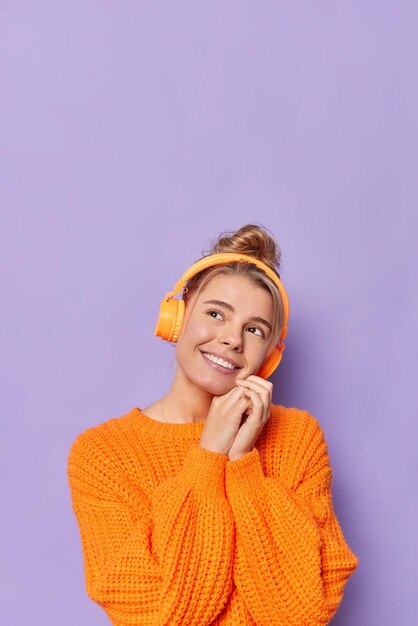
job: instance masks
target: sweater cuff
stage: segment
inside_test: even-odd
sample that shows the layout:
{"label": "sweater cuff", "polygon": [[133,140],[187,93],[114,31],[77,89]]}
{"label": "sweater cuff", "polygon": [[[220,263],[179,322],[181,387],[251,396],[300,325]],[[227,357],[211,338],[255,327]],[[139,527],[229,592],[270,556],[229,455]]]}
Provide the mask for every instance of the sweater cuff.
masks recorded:
{"label": "sweater cuff", "polygon": [[256,490],[259,488],[260,482],[265,478],[258,449],[254,447],[252,450],[243,456],[236,460],[227,462],[225,473],[226,480],[231,485],[236,485],[241,490],[247,488],[250,490]]}
{"label": "sweater cuff", "polygon": [[219,497],[220,493],[225,496],[225,467],[228,459],[227,455],[207,450],[200,447],[197,443],[193,443],[188,450],[185,457],[182,473],[183,480],[192,485],[197,491],[206,495],[210,495]]}

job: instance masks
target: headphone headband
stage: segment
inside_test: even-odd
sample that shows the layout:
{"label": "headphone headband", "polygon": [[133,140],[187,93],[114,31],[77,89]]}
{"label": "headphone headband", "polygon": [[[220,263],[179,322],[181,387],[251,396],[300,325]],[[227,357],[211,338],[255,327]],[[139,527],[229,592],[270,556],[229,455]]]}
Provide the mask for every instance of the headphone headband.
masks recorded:
{"label": "headphone headband", "polygon": [[249,255],[237,253],[219,253],[217,254],[209,255],[200,259],[187,269],[181,278],[177,282],[173,291],[166,293],[166,299],[172,298],[180,293],[188,281],[197,274],[210,267],[218,265],[227,264],[236,261],[248,262],[254,264],[261,269],[271,278],[278,288],[283,303],[284,311],[284,321],[282,331],[280,337],[281,341],[285,339],[288,328],[287,326],[289,314],[289,305],[287,295],[283,285],[277,274],[269,267],[264,263],[258,259]]}

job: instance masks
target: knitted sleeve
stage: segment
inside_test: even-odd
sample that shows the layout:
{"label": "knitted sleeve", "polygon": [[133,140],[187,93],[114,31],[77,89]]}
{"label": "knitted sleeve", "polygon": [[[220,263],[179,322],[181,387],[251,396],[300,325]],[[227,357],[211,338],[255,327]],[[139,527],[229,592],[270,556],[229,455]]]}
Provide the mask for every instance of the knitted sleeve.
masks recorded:
{"label": "knitted sleeve", "polygon": [[301,452],[305,457],[299,483],[292,489],[276,476],[265,476],[257,447],[237,460],[228,462],[226,469],[226,491],[234,516],[236,528],[236,549],[234,559],[234,580],[250,613],[257,624],[297,626],[316,626],[328,624],[342,599],[344,586],[359,562],[346,543],[333,508],[331,491],[332,475],[326,443],[321,428],[310,414],[309,447]]}
{"label": "knitted sleeve", "polygon": [[193,443],[188,451],[181,472],[157,486],[149,499],[140,489],[132,489],[118,467],[117,460],[102,444],[98,445],[89,430],[84,432],[73,442],[68,459],[68,475],[73,507],[80,528],[87,592],[89,597],[103,607],[114,626],[195,624],[200,626],[211,623],[226,603],[233,585],[232,572],[234,541],[234,525],[232,513],[225,494],[224,475],[227,456],[206,450]]}

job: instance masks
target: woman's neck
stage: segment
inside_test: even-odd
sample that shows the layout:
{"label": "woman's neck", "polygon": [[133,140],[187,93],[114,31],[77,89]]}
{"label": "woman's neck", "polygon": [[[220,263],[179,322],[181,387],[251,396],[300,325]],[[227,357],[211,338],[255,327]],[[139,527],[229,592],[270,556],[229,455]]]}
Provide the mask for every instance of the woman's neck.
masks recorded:
{"label": "woman's neck", "polygon": [[162,399],[164,415],[168,421],[191,423],[196,422],[205,421],[212,403],[213,395],[197,387],[190,380],[185,377],[181,368],[177,367],[175,377],[172,386]]}

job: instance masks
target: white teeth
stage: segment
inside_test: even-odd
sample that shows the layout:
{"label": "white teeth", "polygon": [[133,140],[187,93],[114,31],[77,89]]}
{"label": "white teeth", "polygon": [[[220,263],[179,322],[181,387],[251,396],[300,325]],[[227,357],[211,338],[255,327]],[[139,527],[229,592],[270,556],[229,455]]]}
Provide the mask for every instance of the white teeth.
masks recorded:
{"label": "white teeth", "polygon": [[219,358],[207,353],[202,353],[206,358],[224,367],[233,370],[231,369],[236,369],[235,366],[234,366],[227,362]]}

